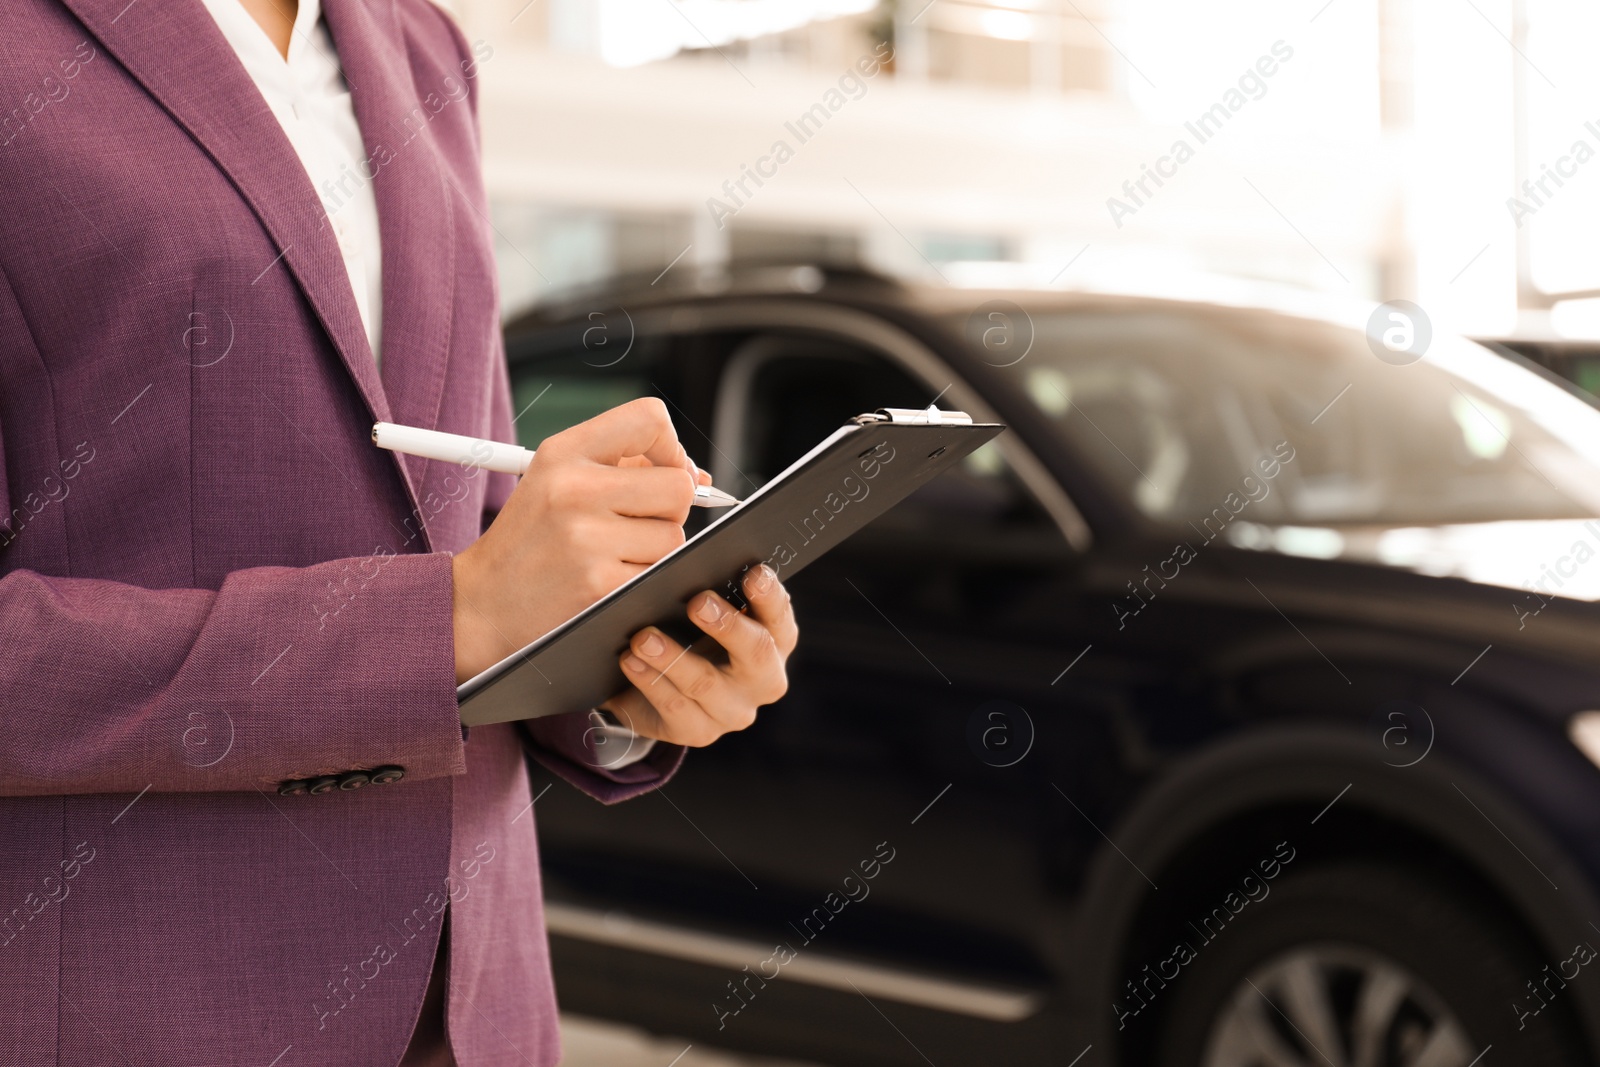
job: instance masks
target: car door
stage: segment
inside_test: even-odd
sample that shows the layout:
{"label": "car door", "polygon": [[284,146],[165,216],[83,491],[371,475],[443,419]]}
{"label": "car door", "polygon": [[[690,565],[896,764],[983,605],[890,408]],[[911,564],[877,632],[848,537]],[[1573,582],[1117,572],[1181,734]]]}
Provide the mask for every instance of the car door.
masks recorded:
{"label": "car door", "polygon": [[[750,987],[771,950],[708,967],[715,944],[784,945],[797,955],[785,976],[831,989],[883,995],[942,1019],[1042,1030],[1061,967],[1059,932],[1097,834],[1073,805],[1094,811],[1117,790],[1116,687],[1070,671],[1091,630],[1078,588],[1081,557],[1013,469],[1014,441],[988,444],[794,579],[791,588],[803,631],[788,694],[747,730],[690,753],[676,780],[652,795],[606,810],[559,789],[538,803],[558,956],[567,1003],[597,1003],[647,981],[664,1024],[683,1030],[680,1006],[727,1027],[801,1032],[816,1020],[817,1002]],[[633,369],[632,387],[663,381],[691,452],[737,495],[765,482],[850,416],[881,407],[926,407],[941,390],[866,343],[806,332],[743,330],[654,341]],[[546,355],[517,371],[519,396],[531,398],[557,370],[576,376],[568,395],[624,401],[623,374],[546,345]],[[1021,1063],[1027,1041],[1011,1035],[1006,1044]],[[583,951],[571,942],[622,948],[623,953]],[[670,957],[694,964],[663,970]],[[920,986],[893,976],[922,975]],[[656,978],[671,973],[670,993]]]}
{"label": "car door", "polygon": [[[813,950],[880,961],[1009,989],[1042,989],[1055,966],[1048,930],[1057,929],[1086,854],[1100,840],[1070,804],[1093,805],[1080,791],[1114,793],[1113,697],[1065,677],[1090,628],[1078,592],[1079,555],[1011,467],[1007,442],[986,446],[796,577],[791,585],[803,637],[791,667],[791,692],[751,729],[696,754],[674,791],[678,801],[768,895],[781,896],[792,916],[810,914],[862,859],[887,846],[897,857],[871,887],[872,902],[845,906],[824,931],[796,931]],[[851,415],[884,407],[926,407],[948,382],[924,381],[883,351],[840,337],[777,331],[749,335],[728,351],[718,392],[712,463],[718,482],[743,493],[765,482]],[[739,797],[736,811],[718,801]]]}

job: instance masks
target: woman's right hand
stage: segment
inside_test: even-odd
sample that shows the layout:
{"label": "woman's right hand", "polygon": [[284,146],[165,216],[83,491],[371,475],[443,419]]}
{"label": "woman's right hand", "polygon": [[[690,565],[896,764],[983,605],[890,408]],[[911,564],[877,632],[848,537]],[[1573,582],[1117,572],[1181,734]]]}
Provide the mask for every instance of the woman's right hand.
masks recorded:
{"label": "woman's right hand", "polygon": [[696,468],[678,440],[665,405],[658,399],[641,397],[546,439],[537,449],[533,462],[486,533],[453,559],[455,656],[457,683],[467,680],[581,611],[683,543],[683,528],[697,486],[711,480]]}

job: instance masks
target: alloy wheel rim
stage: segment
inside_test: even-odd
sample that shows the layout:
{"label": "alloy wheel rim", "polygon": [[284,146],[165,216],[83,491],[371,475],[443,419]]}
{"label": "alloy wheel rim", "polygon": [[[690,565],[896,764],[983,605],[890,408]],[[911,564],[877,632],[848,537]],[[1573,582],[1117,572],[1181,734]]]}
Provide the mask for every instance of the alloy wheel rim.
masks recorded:
{"label": "alloy wheel rim", "polygon": [[1470,1067],[1476,1052],[1457,1014],[1417,976],[1391,958],[1361,946],[1329,943],[1294,947],[1253,968],[1228,998],[1213,1025],[1201,1063],[1206,1067]]}

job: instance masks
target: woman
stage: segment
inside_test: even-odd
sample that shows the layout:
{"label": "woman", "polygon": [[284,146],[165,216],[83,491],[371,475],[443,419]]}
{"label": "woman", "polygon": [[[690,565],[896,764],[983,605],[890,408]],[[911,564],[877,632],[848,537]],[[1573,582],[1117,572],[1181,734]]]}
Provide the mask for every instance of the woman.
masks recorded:
{"label": "woman", "polygon": [[553,1064],[559,1055],[525,757],[606,803],[663,783],[691,746],[744,726],[784,689],[784,662],[797,637],[787,595],[770,571],[751,575],[749,616],[707,593],[689,616],[728,651],[723,667],[646,630],[620,660],[634,686],[606,705],[621,726],[574,714],[465,731],[453,688],[676,546],[697,477],[659,401],[635,401],[548,440],[523,480],[376,451],[367,435],[374,420],[512,440],[475,119],[477,76],[493,49],[470,45],[428,0],[25,0],[7,7],[0,74],[0,420],[0,693],[7,715],[0,776],[0,1063]]}

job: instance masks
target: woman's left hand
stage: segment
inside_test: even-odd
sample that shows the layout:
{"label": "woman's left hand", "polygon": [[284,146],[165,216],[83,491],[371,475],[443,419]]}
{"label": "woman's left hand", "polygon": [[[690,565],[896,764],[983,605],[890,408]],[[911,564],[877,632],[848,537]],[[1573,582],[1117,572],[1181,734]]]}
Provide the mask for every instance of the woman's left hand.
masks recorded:
{"label": "woman's left hand", "polygon": [[728,663],[720,665],[686,648],[652,626],[637,633],[621,658],[621,667],[633,686],[601,706],[638,735],[692,747],[705,747],[727,732],[745,729],[755,721],[758,707],[777,701],[787,690],[786,660],[797,644],[798,630],[788,594],[772,570],[763,564],[748,571],[742,584],[750,612],[741,613],[716,593],[704,592],[689,602],[688,616],[697,627],[715,639],[728,653]]}

